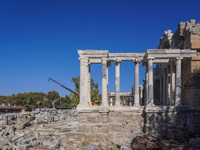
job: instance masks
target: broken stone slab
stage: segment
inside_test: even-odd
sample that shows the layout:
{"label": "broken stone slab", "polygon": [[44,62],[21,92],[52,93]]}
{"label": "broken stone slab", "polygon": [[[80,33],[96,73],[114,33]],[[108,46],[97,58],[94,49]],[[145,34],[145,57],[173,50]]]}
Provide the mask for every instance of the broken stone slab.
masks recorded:
{"label": "broken stone slab", "polygon": [[21,114],[24,115],[29,115],[31,113],[29,112],[28,112],[23,109],[22,108]]}
{"label": "broken stone slab", "polygon": [[78,148],[81,149],[81,141],[75,141],[73,145],[74,148]]}
{"label": "broken stone slab", "polygon": [[130,144],[128,142],[124,142],[120,147],[120,150],[132,150]]}
{"label": "broken stone slab", "polygon": [[26,128],[26,127],[31,125],[29,120],[20,120],[22,121],[18,121],[18,123],[13,126],[18,130],[20,130]]}
{"label": "broken stone slab", "polygon": [[1,137],[4,133],[4,131],[1,131],[0,134]]}
{"label": "broken stone slab", "polygon": [[7,145],[8,145],[8,140],[7,142],[4,138],[0,138],[0,147]]}
{"label": "broken stone slab", "polygon": [[100,150],[100,149],[97,145],[93,144],[91,144],[87,145],[84,149],[85,150]]}
{"label": "broken stone slab", "polygon": [[71,131],[71,128],[64,128],[59,131],[61,132],[67,132]]}
{"label": "broken stone slab", "polygon": [[14,134],[15,128],[14,126],[6,126],[5,131],[4,129],[4,134],[2,135],[6,136],[10,134]]}
{"label": "broken stone slab", "polygon": [[60,150],[64,150],[66,149],[62,146],[58,149]]}
{"label": "broken stone slab", "polygon": [[47,124],[48,123],[47,120],[42,120],[36,119],[34,122],[34,123],[39,124]]}
{"label": "broken stone slab", "polygon": [[52,142],[48,141],[44,141],[43,144],[43,146],[49,149],[54,150],[60,147],[60,140],[55,140]]}
{"label": "broken stone slab", "polygon": [[54,140],[52,144],[48,147],[49,149],[54,150],[60,147],[60,140]]}
{"label": "broken stone slab", "polygon": [[0,149],[5,150],[11,150],[11,147],[8,145],[0,147]]}
{"label": "broken stone slab", "polygon": [[12,142],[14,142],[24,136],[24,133],[22,132],[15,132],[15,136],[12,138]]}
{"label": "broken stone slab", "polygon": [[12,150],[20,150],[20,148],[18,146],[14,145],[13,146]]}

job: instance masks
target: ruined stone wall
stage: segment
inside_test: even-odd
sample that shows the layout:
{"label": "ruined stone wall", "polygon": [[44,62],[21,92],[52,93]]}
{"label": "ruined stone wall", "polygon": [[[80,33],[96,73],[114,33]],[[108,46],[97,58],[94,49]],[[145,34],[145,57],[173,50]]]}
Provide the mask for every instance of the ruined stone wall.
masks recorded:
{"label": "ruined stone wall", "polygon": [[105,139],[109,139],[113,141],[113,142],[117,144],[121,144],[127,141],[128,142],[130,143],[135,134],[144,132],[143,131],[144,125],[144,119],[142,115],[142,111],[138,110],[140,111],[119,111],[99,112],[79,112],[79,123],[78,132],[87,134],[87,135],[93,137],[91,138],[100,137],[104,137]]}
{"label": "ruined stone wall", "polygon": [[160,43],[158,47],[158,48],[162,49],[166,48],[171,49],[175,48],[184,49],[192,49],[197,50],[197,56],[195,56],[191,58],[183,59],[182,62],[182,104],[185,105],[200,106],[200,23],[198,23],[194,20],[189,21],[185,22],[180,22],[178,25],[178,29],[176,30],[174,34],[172,34],[171,30],[165,31],[162,38],[160,39]]}
{"label": "ruined stone wall", "polygon": [[177,31],[175,32],[173,36],[175,48],[184,48],[193,49],[197,50],[197,56],[192,57],[191,59],[183,60],[182,67],[182,99],[183,105],[194,105],[192,106],[200,105],[200,100],[199,102],[200,96],[200,54],[199,56],[200,50],[200,23],[196,23],[195,19],[190,21],[188,22],[183,22],[179,23]]}
{"label": "ruined stone wall", "polygon": [[141,107],[127,106],[118,108],[110,107],[106,110],[98,110],[98,107],[96,110],[80,111],[78,117],[79,123],[78,128],[78,132],[83,134],[87,137],[94,138],[105,138],[106,140],[110,140],[114,143],[119,145],[126,142],[130,143],[134,136],[139,135],[145,132],[147,133],[149,132],[162,133],[173,125],[174,125],[176,113],[174,107],[165,107],[165,108],[157,106],[149,107]]}

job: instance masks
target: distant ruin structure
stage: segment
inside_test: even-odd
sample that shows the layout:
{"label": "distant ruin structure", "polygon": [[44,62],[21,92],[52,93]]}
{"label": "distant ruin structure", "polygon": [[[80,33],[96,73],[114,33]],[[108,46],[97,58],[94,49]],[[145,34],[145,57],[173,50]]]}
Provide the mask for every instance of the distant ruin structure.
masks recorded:
{"label": "distant ruin structure", "polygon": [[[190,22],[180,23],[177,31],[173,34],[171,30],[165,31],[158,47],[158,49],[149,49],[144,53],[111,53],[107,50],[78,50],[80,65],[80,101],[77,107],[79,114],[79,126],[78,131],[89,136],[102,136],[113,140],[113,142],[118,144],[123,143],[125,139],[129,142],[135,134],[145,132],[163,132],[174,125],[174,123],[181,120],[185,123],[188,128],[194,131],[197,127],[193,126],[195,105],[199,105],[200,91],[200,77],[199,79],[200,67],[199,63],[200,58],[198,50],[200,50],[200,24],[195,22],[195,20],[191,20]],[[124,106],[120,105],[120,65],[121,61],[132,61],[135,65],[134,92],[134,102],[133,106]],[[100,106],[92,106],[91,102],[90,67],[91,64],[102,64],[102,102]],[[112,61],[115,63],[115,102],[114,106],[110,106],[108,102],[108,67]],[[143,86],[139,85],[139,66],[140,62],[145,68],[145,81]],[[153,64],[156,64],[156,68],[153,68]],[[143,99],[143,103],[141,97],[141,92]]]}
{"label": "distant ruin structure", "polygon": [[[182,97],[182,101],[183,105],[185,105],[200,106],[200,23],[198,23],[194,20],[190,20],[192,21],[184,22],[180,22],[178,26],[178,28],[174,34],[173,34],[171,30],[168,30],[163,33],[163,37],[160,39],[160,43],[158,47],[160,49],[187,49],[196,50],[196,56],[192,56],[191,58],[183,58],[182,63]],[[156,70],[157,69],[166,69],[170,66],[157,66]]]}

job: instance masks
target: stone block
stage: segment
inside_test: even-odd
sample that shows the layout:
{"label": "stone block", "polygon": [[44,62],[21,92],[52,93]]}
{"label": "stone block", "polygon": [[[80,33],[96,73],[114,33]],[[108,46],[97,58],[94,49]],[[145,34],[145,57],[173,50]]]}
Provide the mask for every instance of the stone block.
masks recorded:
{"label": "stone block", "polygon": [[29,112],[28,112],[23,109],[22,108],[21,114],[24,115],[29,115],[31,113]]}
{"label": "stone block", "polygon": [[108,121],[108,115],[106,114],[101,114],[103,113],[99,114],[99,122],[102,123],[107,123]]}
{"label": "stone block", "polygon": [[95,133],[109,133],[109,127],[105,126],[94,126],[96,127],[92,127],[92,132]]}
{"label": "stone block", "polygon": [[0,147],[7,145],[8,145],[8,143],[4,138],[0,138]]}
{"label": "stone block", "polygon": [[86,124],[82,124],[80,123],[77,130],[78,132],[82,132],[91,133],[91,126]]}
{"label": "stone block", "polygon": [[88,145],[83,149],[86,150],[100,150],[98,146],[94,144],[90,144]]}

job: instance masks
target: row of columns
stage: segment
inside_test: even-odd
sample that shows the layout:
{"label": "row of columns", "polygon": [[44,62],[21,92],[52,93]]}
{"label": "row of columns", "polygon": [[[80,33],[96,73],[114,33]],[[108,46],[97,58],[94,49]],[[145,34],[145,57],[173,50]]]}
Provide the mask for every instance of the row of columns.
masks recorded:
{"label": "row of columns", "polygon": [[160,105],[174,105],[175,101],[175,66],[174,62],[169,63],[171,64],[165,66],[165,67],[162,68],[162,73],[160,73]]}
{"label": "row of columns", "polygon": [[[91,106],[91,88],[90,77],[91,79],[90,72],[90,66],[89,59],[87,58],[80,58],[80,100],[79,105],[82,106]],[[102,104],[100,105],[104,106],[108,106],[108,63],[106,58],[102,58]],[[118,58],[115,62],[115,106],[120,106],[120,66],[121,60],[118,60]],[[134,61],[135,65],[135,87],[134,94],[135,106],[139,106],[140,105],[140,101],[139,96],[140,95],[139,90],[139,67],[140,61],[138,60],[136,60]]]}
{"label": "row of columns", "polygon": [[[181,59],[183,58],[179,57],[177,57],[175,62],[171,62],[170,65],[166,65],[166,67],[163,67],[162,71],[160,74],[160,105],[173,105],[180,106],[181,104]],[[154,98],[153,91],[153,58],[149,58],[148,61],[148,66],[146,66],[146,72],[145,93],[145,99],[146,105],[154,106],[153,96]],[[175,66],[174,64],[176,64],[176,67]]]}
{"label": "row of columns", "polygon": [[[115,104],[115,106],[119,106],[121,105],[120,102],[120,62],[121,62],[120,60],[116,60],[115,63],[115,101],[116,99]],[[140,101],[139,96],[140,96],[139,89],[139,68],[140,60],[137,59],[134,61],[135,65],[135,71],[134,86],[135,84],[134,89],[134,106],[138,106],[140,105]]]}
{"label": "row of columns", "polygon": [[[160,104],[173,104],[175,98],[175,104],[176,106],[181,105],[181,59],[180,57],[176,59],[176,72],[175,74],[175,69],[173,62],[170,66],[163,69],[163,74],[161,79],[160,80],[160,97],[163,101],[161,102],[160,100]],[[87,58],[80,58],[80,100],[79,105],[82,106],[91,106],[91,93],[90,72],[90,68],[89,59]],[[145,79],[146,77],[145,84],[145,105],[152,106],[154,106],[154,102],[153,97],[154,99],[153,84],[153,58],[148,58],[148,65],[146,66],[145,73],[146,71]],[[106,58],[102,58],[102,106],[108,106],[108,63]],[[115,105],[120,107],[120,60],[116,60],[115,63],[115,98],[116,100]],[[134,99],[134,103],[135,107],[140,105],[139,92],[139,67],[140,61],[136,59],[134,62],[135,64],[135,78]],[[170,74],[170,80],[168,76],[168,75]]]}

